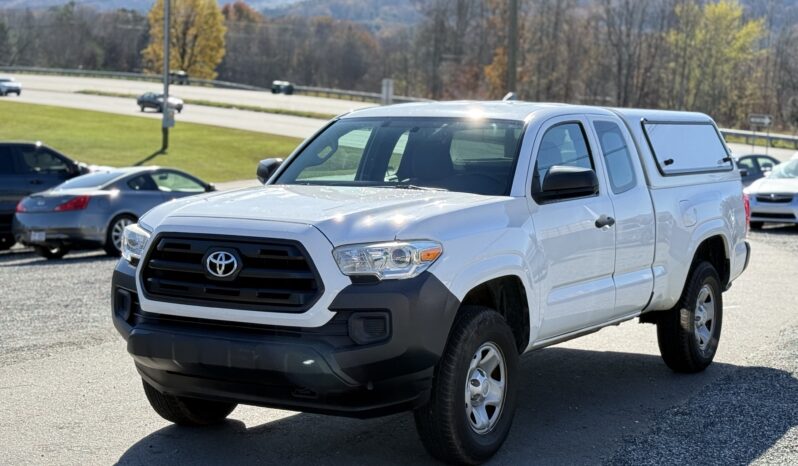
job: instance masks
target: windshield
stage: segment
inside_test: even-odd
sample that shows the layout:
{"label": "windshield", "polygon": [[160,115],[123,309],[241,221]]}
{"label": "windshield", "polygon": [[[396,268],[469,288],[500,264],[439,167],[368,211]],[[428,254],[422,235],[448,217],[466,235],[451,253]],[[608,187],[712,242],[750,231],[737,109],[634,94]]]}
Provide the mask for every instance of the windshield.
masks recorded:
{"label": "windshield", "polygon": [[274,184],[289,184],[390,187],[408,189],[436,189],[490,195],[508,195],[523,130],[523,122],[499,120],[468,120],[448,118],[339,119],[315,139],[291,162]]}
{"label": "windshield", "polygon": [[81,188],[98,188],[104,185],[110,181],[120,176],[120,173],[116,172],[98,172],[76,177],[61,184],[53,190],[63,190]]}
{"label": "windshield", "polygon": [[773,168],[769,177],[770,178],[798,178],[798,160],[792,160],[787,162],[780,164]]}

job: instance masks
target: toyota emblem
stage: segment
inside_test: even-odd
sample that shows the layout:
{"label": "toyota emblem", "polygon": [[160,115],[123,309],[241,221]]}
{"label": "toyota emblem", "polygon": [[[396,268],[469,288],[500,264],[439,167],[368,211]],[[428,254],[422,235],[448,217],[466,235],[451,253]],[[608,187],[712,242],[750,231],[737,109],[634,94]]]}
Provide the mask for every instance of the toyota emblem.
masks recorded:
{"label": "toyota emblem", "polygon": [[226,278],[231,276],[237,271],[239,266],[238,261],[234,255],[225,251],[217,251],[208,255],[206,261],[206,270],[213,276],[219,278]]}

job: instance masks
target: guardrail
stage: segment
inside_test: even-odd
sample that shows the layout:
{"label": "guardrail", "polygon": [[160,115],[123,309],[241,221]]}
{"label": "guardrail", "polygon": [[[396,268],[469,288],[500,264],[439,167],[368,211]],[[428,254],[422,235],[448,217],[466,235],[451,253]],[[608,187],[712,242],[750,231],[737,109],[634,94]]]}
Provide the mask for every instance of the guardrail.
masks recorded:
{"label": "guardrail", "polygon": [[[153,82],[162,82],[162,75],[127,72],[121,72],[75,69],[49,68],[21,66],[0,66],[0,72],[86,77],[90,77],[133,80]],[[295,85],[294,89],[296,93],[341,98],[352,100],[369,101],[380,103],[383,96],[379,93],[356,91],[319,87]],[[196,78],[190,78],[191,84],[219,88],[246,90],[265,92],[271,92],[271,89],[262,87],[225,81]],[[427,99],[396,95],[392,97],[393,102],[413,102],[430,101]]]}
{"label": "guardrail", "polygon": [[[798,136],[787,135],[783,134],[757,132],[745,130],[727,129],[719,129],[725,138],[731,137],[744,139],[746,144],[750,144],[757,145],[757,141],[764,143],[758,145],[766,145],[770,147],[781,147],[798,149]],[[781,142],[781,145],[774,145]]]}

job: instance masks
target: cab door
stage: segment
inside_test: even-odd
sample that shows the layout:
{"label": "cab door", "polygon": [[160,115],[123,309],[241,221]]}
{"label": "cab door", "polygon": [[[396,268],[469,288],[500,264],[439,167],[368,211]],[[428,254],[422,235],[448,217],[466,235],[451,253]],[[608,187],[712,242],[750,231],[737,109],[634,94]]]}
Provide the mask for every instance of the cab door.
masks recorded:
{"label": "cab door", "polygon": [[[615,301],[615,289],[613,281],[615,254],[614,211],[609,196],[602,165],[596,162],[594,146],[587,119],[581,116],[555,118],[546,122],[541,128],[534,146],[533,169],[527,195],[538,248],[542,257],[542,276],[539,281],[541,301],[540,305],[542,317],[539,339],[547,339],[596,325],[602,316],[612,313]],[[546,177],[555,166],[594,171],[598,182],[598,191],[589,193],[566,193],[554,197],[546,195]]]}
{"label": "cab door", "polygon": [[614,227],[615,241],[615,265],[613,274],[616,290],[615,306],[613,312],[597,316],[600,320],[607,321],[623,317],[640,311],[647,305],[653,290],[653,274],[652,269],[655,247],[655,225],[653,207],[641,164],[631,137],[623,124],[617,117],[590,117],[591,128],[597,141],[596,156],[604,167],[608,196],[613,205],[615,223]]}

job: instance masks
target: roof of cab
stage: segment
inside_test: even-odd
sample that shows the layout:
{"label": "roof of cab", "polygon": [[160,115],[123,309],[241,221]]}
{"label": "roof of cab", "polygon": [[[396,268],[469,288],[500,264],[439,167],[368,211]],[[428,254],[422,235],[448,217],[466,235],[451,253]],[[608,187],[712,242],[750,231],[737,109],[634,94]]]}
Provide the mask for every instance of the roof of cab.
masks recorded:
{"label": "roof of cab", "polygon": [[547,117],[572,114],[617,115],[630,122],[645,119],[661,121],[712,121],[709,117],[701,113],[638,109],[613,108],[555,103],[539,103],[519,101],[446,101],[442,102],[423,102],[371,107],[355,110],[342,116],[342,118],[393,117],[421,117],[480,118],[525,121],[531,117],[539,116]]}

